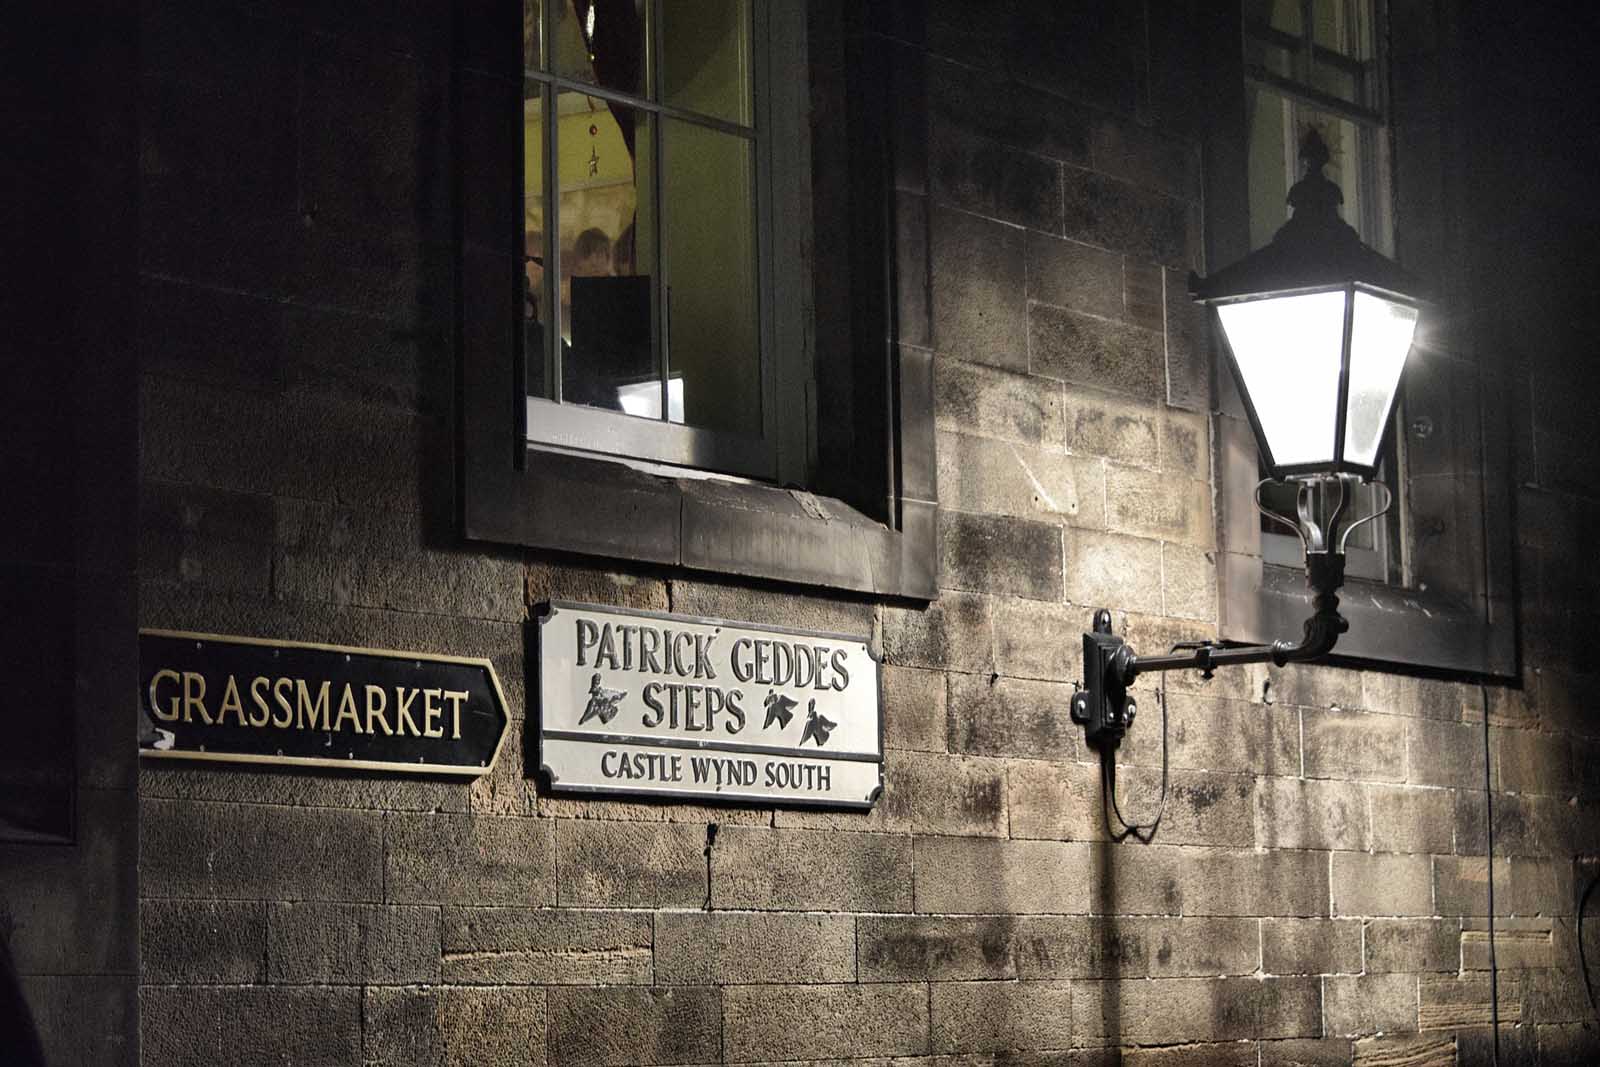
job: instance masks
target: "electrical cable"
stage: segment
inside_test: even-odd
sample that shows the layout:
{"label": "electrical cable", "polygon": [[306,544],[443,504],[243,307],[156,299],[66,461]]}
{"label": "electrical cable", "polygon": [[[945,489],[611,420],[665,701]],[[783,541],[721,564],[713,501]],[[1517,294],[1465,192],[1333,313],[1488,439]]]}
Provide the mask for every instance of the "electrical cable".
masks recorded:
{"label": "electrical cable", "polygon": [[[1102,797],[1107,829],[1113,841],[1119,843],[1130,836],[1144,844],[1151,843],[1163,817],[1169,789],[1169,757],[1168,728],[1169,724],[1166,673],[1162,672],[1159,694],[1162,716],[1162,746],[1161,783],[1158,803],[1154,817],[1147,823],[1129,823],[1121,813],[1116,791],[1115,748],[1107,748],[1101,752]],[[1171,648],[1172,653],[1184,648],[1199,647],[1207,642],[1181,642]],[[1113,815],[1122,830],[1115,829],[1111,822]]]}
{"label": "electrical cable", "polygon": [[1498,1067],[1500,1059],[1500,1038],[1498,1008],[1498,975],[1495,942],[1494,858],[1494,821],[1491,770],[1492,766],[1487,689],[1480,681],[1480,702],[1485,760],[1485,806],[1487,885],[1487,924],[1491,1003],[1492,1062]]}
{"label": "electrical cable", "polygon": [[1576,920],[1576,935],[1581,973],[1592,1010],[1596,1013],[1596,1019],[1600,1021],[1600,1005],[1597,1005],[1590,975],[1583,936],[1584,913],[1589,897],[1600,881],[1600,870],[1591,879],[1579,899]]}

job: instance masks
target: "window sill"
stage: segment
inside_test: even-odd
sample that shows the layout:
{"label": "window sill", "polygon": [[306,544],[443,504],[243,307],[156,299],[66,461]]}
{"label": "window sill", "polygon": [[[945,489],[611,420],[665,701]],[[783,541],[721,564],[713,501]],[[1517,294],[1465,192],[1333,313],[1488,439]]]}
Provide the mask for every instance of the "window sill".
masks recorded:
{"label": "window sill", "polygon": [[764,485],[656,475],[603,459],[529,450],[525,471],[502,473],[502,492],[467,494],[463,529],[468,540],[518,545],[924,601],[936,597],[935,548],[938,509],[932,500],[901,499],[899,530],[875,521],[841,501]]}

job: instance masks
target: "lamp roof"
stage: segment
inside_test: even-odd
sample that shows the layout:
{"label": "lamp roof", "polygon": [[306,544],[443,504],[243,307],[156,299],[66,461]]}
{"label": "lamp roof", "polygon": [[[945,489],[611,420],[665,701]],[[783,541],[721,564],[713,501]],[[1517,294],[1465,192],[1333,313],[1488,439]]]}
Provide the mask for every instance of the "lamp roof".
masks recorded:
{"label": "lamp roof", "polygon": [[1191,298],[1204,302],[1254,294],[1356,283],[1417,298],[1422,297],[1420,281],[1389,258],[1362,243],[1357,232],[1337,215],[1344,196],[1338,186],[1321,172],[1329,159],[1329,150],[1314,126],[1303,138],[1299,152],[1307,174],[1289,190],[1287,200],[1294,213],[1266,246],[1204,278],[1193,272],[1188,276]]}

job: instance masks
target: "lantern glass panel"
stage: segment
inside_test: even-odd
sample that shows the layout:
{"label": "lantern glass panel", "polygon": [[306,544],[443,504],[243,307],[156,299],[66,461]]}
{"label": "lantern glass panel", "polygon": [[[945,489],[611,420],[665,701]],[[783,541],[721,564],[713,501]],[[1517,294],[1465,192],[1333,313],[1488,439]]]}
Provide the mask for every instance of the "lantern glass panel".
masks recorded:
{"label": "lantern glass panel", "polygon": [[1333,465],[1346,292],[1342,290],[1272,297],[1218,305],[1218,316],[1274,466],[1280,467],[1319,463]]}
{"label": "lantern glass panel", "polygon": [[1418,316],[1417,308],[1357,290],[1354,297],[1351,337],[1348,408],[1344,448],[1345,459],[1356,464],[1369,467],[1374,464],[1397,390],[1402,370],[1411,347]]}

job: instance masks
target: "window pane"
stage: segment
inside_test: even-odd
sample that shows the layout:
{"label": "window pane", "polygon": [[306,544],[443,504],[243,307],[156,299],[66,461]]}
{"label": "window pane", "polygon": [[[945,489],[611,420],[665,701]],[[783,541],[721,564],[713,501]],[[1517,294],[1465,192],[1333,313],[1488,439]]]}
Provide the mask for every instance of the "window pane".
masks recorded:
{"label": "window pane", "polygon": [[1370,0],[1314,0],[1315,41],[1317,45],[1357,59],[1371,58],[1372,17]]}
{"label": "window pane", "polygon": [[753,145],[745,138],[664,118],[663,241],[667,271],[666,312],[670,378],[680,386],[685,420],[692,425],[756,435],[762,432],[762,386],[757,295]]}
{"label": "window pane", "polygon": [[1249,156],[1250,248],[1255,249],[1265,246],[1288,218],[1287,191],[1297,175],[1297,149],[1291,116],[1292,112],[1285,98],[1269,91],[1247,87],[1246,94],[1249,129]]}
{"label": "window pane", "polygon": [[546,228],[545,176],[547,155],[543,110],[544,92],[539,82],[525,81],[523,111],[523,228],[525,276],[523,310],[524,352],[528,395],[549,398],[554,398],[555,378],[553,362],[546,342],[546,312],[550,305],[544,267],[547,257],[545,242]]}
{"label": "window pane", "polygon": [[1344,321],[1345,295],[1343,290],[1221,304],[1216,310],[1274,462],[1281,466],[1331,461],[1333,456]]}
{"label": "window pane", "polygon": [[647,74],[649,29],[647,16],[651,5],[643,0],[554,0],[556,17],[552,43],[556,73],[561,76],[636,95],[644,96],[650,80]]}
{"label": "window pane", "polygon": [[750,125],[752,86],[750,47],[750,14],[748,0],[676,0],[664,9],[662,29],[663,39],[662,72],[664,101],[672,106],[709,115],[741,125]]}
{"label": "window pane", "polygon": [[1354,297],[1350,358],[1348,414],[1344,447],[1347,458],[1357,463],[1370,464],[1375,458],[1406,359],[1411,347],[1418,314],[1415,308],[1358,291]]}
{"label": "window pane", "polygon": [[1247,25],[1254,22],[1266,25],[1279,31],[1297,36],[1302,33],[1301,6],[1300,0],[1246,0],[1243,13]]}
{"label": "window pane", "polygon": [[652,347],[651,282],[654,260],[650,115],[573,91],[558,95],[557,166],[559,181],[558,229],[560,273],[562,400],[660,418],[659,362]]}
{"label": "window pane", "polygon": [[523,27],[522,31],[524,68],[530,70],[541,68],[543,64],[542,33],[542,0],[523,0]]}

